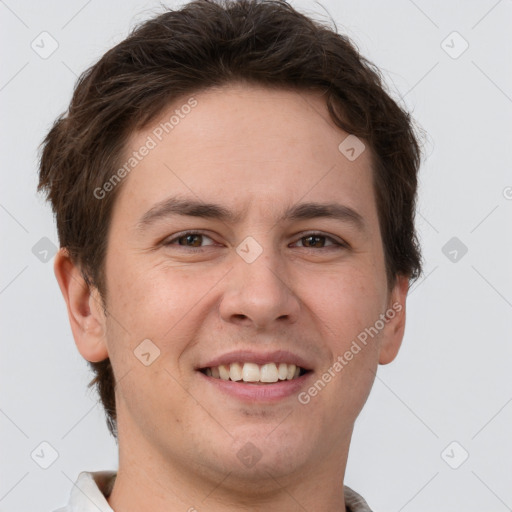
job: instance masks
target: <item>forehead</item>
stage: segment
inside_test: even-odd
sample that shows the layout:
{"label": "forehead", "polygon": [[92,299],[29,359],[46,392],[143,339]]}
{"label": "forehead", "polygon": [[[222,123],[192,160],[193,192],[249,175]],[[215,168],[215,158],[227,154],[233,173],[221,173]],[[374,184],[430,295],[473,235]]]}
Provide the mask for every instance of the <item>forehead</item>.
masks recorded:
{"label": "forehead", "polygon": [[370,150],[365,150],[354,160],[349,160],[339,148],[348,135],[331,121],[323,96],[317,92],[284,90],[255,86],[232,84],[183,97],[173,102],[148,127],[132,134],[127,143],[123,160],[127,161],[133,153],[139,153],[137,162],[126,178],[118,202],[134,211],[143,213],[172,194],[210,203],[219,202],[232,207],[232,212],[241,214],[255,208],[261,213],[278,214],[301,200],[330,202],[340,200],[370,217],[375,213],[374,206]]}

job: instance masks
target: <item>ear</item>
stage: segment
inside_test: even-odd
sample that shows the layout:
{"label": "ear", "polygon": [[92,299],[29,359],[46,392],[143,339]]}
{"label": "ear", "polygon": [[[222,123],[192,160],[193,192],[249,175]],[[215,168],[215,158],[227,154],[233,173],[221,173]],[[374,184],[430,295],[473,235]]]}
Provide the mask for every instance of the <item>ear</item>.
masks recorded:
{"label": "ear", "polygon": [[97,289],[86,283],[79,268],[72,262],[66,249],[61,248],[55,256],[54,267],[54,272],[63,296],[66,302],[71,329],[79,352],[88,361],[97,362],[109,358],[105,340],[105,316],[103,312],[102,300]]}
{"label": "ear", "polygon": [[406,299],[409,287],[409,277],[399,275],[394,287],[389,295],[389,301],[386,313],[388,319],[382,335],[379,358],[379,364],[385,365],[393,361],[397,355],[402,342],[405,328],[406,312]]}

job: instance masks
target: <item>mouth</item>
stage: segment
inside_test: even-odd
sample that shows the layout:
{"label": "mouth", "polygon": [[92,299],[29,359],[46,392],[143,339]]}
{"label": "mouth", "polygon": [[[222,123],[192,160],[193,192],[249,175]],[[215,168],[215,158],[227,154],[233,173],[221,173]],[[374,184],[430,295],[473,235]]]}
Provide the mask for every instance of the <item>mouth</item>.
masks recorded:
{"label": "mouth", "polygon": [[259,364],[252,362],[234,362],[229,364],[222,364],[214,366],[199,368],[199,371],[208,377],[219,380],[260,385],[268,385],[286,381],[293,381],[312,371],[291,363],[279,362],[270,362],[263,364]]}

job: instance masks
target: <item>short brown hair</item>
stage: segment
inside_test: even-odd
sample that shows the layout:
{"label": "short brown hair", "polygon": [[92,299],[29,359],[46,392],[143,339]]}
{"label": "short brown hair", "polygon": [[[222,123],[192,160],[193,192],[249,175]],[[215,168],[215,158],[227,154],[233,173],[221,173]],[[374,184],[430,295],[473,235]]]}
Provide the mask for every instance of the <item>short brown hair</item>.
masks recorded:
{"label": "short brown hair", "polygon": [[[338,127],[364,140],[372,154],[374,187],[385,256],[386,272],[389,286],[393,286],[399,274],[415,280],[421,273],[421,256],[414,225],[420,150],[411,117],[387,94],[379,70],[361,55],[348,38],[298,12],[283,0],[195,0],[178,10],[169,10],[145,22],[80,76],[67,113],[58,118],[42,143],[39,190],[46,193],[55,214],[60,245],[67,249],[73,262],[79,266],[87,283],[97,288],[106,305],[106,284],[104,270],[108,230],[113,206],[122,184],[100,200],[94,194],[118,169],[121,153],[131,132],[145,127],[175,99],[202,90],[235,82],[306,91],[314,90],[324,93],[329,114]],[[110,432],[117,438],[114,376],[110,360],[90,364],[96,376],[89,385],[96,384],[104,407]]]}

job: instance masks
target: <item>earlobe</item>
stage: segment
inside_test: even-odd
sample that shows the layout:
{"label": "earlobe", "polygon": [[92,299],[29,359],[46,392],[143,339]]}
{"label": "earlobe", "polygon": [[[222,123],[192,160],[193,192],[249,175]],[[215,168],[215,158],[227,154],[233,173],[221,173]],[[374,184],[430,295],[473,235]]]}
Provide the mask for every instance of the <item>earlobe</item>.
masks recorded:
{"label": "earlobe", "polygon": [[397,281],[391,293],[387,313],[388,320],[382,336],[379,358],[379,364],[385,365],[390,363],[396,358],[402,342],[405,329],[406,313],[406,299],[409,287],[409,279],[405,276],[397,276]]}
{"label": "earlobe", "polygon": [[105,337],[105,317],[102,311],[101,299],[97,290],[86,283],[79,268],[74,264],[65,248],[61,248],[55,256],[54,271],[62,294],[66,303],[71,328],[76,345],[81,355],[88,361],[97,362],[108,358],[108,354]]}

